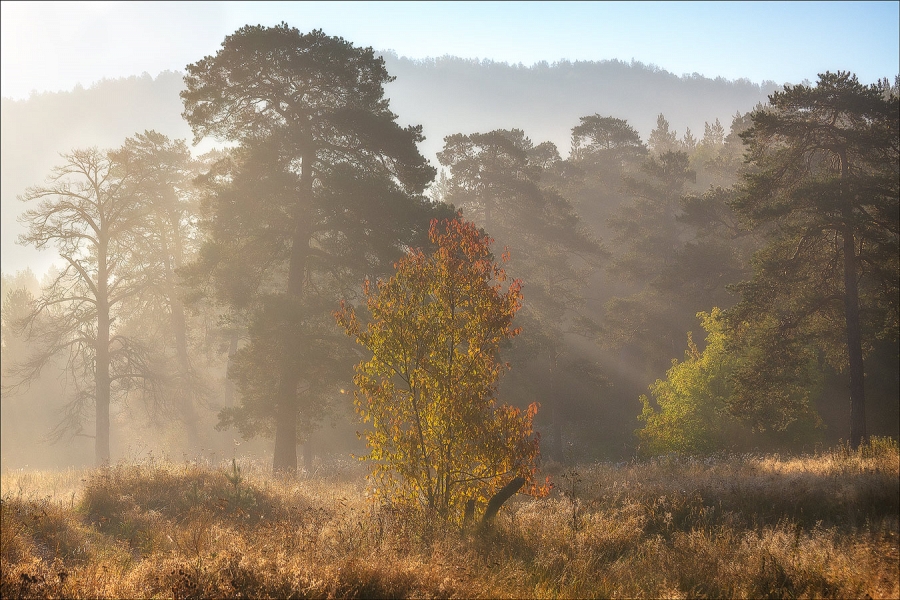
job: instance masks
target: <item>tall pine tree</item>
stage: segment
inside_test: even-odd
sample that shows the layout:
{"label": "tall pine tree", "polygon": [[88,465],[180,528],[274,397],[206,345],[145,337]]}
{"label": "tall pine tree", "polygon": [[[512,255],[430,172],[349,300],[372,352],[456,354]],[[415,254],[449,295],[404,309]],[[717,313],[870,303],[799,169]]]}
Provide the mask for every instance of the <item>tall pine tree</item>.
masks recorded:
{"label": "tall pine tree", "polygon": [[417,149],[422,127],[400,127],[384,95],[384,85],[393,80],[371,48],[361,48],[317,30],[304,34],[284,23],[276,27],[246,26],[226,38],[217,54],[187,67],[184,114],[198,140],[208,135],[237,144],[237,149],[210,180],[214,188],[208,218],[210,239],[201,256],[201,270],[211,275],[227,305],[250,318],[250,339],[232,370],[244,400],[239,408],[223,415],[225,423],[237,424],[246,434],[264,433],[275,435],[274,470],[295,471],[297,463],[298,426],[307,426],[328,394],[335,366],[330,309],[343,289],[353,288],[362,275],[385,271],[405,246],[423,238],[431,215],[422,193],[435,174]]}
{"label": "tall pine tree", "polygon": [[[731,316],[739,322],[773,322],[772,335],[796,345],[798,338],[814,341],[834,366],[850,373],[850,443],[855,448],[866,438],[864,382],[864,356],[877,338],[898,339],[898,245],[900,201],[898,139],[900,112],[898,97],[876,85],[864,86],[850,72],[825,73],[815,86],[788,86],[770,97],[770,106],[752,112],[752,125],[742,136],[750,146],[751,171],[745,176],[745,190],[734,206],[747,223],[767,235],[767,245],[755,255],[753,280],[739,286],[743,298]],[[757,412],[765,383],[752,378],[744,387],[746,402],[736,409],[750,415]]]}

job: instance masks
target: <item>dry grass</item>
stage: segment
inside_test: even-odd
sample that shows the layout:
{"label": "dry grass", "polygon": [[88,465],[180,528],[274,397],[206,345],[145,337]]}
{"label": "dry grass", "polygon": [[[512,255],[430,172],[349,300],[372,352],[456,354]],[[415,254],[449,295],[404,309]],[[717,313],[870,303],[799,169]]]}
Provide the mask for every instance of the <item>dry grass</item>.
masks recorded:
{"label": "dry grass", "polygon": [[859,453],[841,449],[805,457],[749,456],[699,460],[671,458],[621,465],[590,465],[558,474],[553,495],[540,501],[521,496],[510,501],[489,531],[448,529],[419,515],[373,506],[366,500],[362,475],[357,465],[337,464],[328,478],[278,479],[249,463],[219,467],[152,462],[118,466],[86,473],[5,473],[2,479],[2,533],[0,595],[4,597],[161,597],[190,598],[213,597],[674,597],[899,597],[898,515],[900,511],[900,454],[896,443],[882,440]]}

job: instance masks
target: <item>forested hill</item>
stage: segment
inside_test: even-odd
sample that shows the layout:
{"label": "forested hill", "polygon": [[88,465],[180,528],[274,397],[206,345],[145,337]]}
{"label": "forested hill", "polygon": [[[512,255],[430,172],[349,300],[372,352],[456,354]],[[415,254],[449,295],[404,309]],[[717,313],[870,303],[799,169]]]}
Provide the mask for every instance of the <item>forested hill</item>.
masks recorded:
{"label": "forested hill", "polygon": [[[663,113],[680,136],[688,126],[696,137],[702,137],[704,122],[719,119],[727,127],[733,114],[750,110],[778,87],[772,81],[760,86],[745,80],[710,79],[697,75],[680,77],[655,67],[621,61],[541,63],[530,67],[448,57],[415,61],[385,53],[387,69],[397,79],[386,88],[402,124],[423,124],[426,140],[421,150],[433,163],[446,135],[509,128],[523,129],[534,141],[555,141],[564,157],[568,153],[570,132],[580,117],[596,113],[626,119],[646,138],[655,125],[657,115]],[[58,161],[60,153],[79,147],[116,147],[132,134],[151,128],[174,138],[190,138],[189,128],[181,118],[182,105],[178,94],[183,86],[180,73],[165,72],[154,78],[148,75],[100,82],[87,89],[79,88],[69,92],[35,94],[25,101],[2,100],[2,271],[14,271],[33,261],[36,273],[44,270],[53,257],[14,245],[19,228],[15,218],[24,208],[15,198],[28,186],[40,183]]]}
{"label": "forested hill", "polygon": [[563,156],[568,154],[571,129],[579,123],[579,117],[597,113],[627,120],[645,139],[656,125],[657,116],[662,113],[680,136],[688,126],[695,137],[702,137],[705,122],[713,122],[717,117],[726,128],[736,112],[747,112],[780,87],[773,82],[758,84],[745,80],[710,79],[699,75],[678,76],[653,66],[619,61],[539,63],[531,67],[486,61],[481,62],[453,57],[413,60],[388,53],[384,55],[389,73],[398,78],[388,86],[393,110],[404,124],[423,124],[426,137],[423,152],[430,158],[442,147],[444,135],[481,132],[499,128],[524,130],[535,143],[548,140],[555,142]]}

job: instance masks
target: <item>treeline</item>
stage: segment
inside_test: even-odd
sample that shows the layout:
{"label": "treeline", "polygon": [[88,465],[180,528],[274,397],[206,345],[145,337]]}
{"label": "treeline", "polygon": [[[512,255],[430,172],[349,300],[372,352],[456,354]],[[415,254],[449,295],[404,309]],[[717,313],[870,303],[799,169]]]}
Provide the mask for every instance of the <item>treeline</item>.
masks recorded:
{"label": "treeline", "polygon": [[[680,134],[688,127],[699,137],[704,121],[727,120],[737,111],[746,112],[778,88],[772,81],[761,84],[705,78],[698,75],[680,77],[642,63],[613,61],[542,64],[526,67],[449,57],[419,61],[383,53],[389,73],[397,79],[386,85],[386,94],[401,124],[421,124],[426,138],[420,145],[421,151],[434,165],[446,134],[524,128],[533,139],[551,140],[565,151],[570,129],[580,116],[596,113],[627,119],[645,138],[655,125],[656,115],[662,111]],[[183,72],[163,72],[154,78],[149,75],[98,82],[87,88],[63,92],[34,94],[26,100],[2,99],[2,160],[4,176],[0,184],[4,254],[24,254],[40,262],[43,257],[32,250],[10,246],[20,232],[15,220],[22,207],[14,198],[43,177],[56,164],[59,155],[76,147],[113,147],[132,134],[151,129],[175,139],[191,137],[190,129],[181,117],[183,107],[179,94],[184,89]],[[200,152],[213,146],[209,139]]]}
{"label": "treeline", "polygon": [[568,147],[570,130],[581,116],[597,113],[625,119],[645,137],[655,127],[657,115],[662,112],[680,133],[690,128],[699,139],[705,122],[720,119],[724,124],[736,111],[747,112],[780,87],[771,80],[758,84],[745,80],[710,79],[696,74],[679,76],[651,65],[616,60],[543,63],[528,66],[446,57],[422,60],[415,60],[384,53],[386,67],[397,79],[386,87],[394,109],[403,123],[423,124],[427,138],[422,147],[425,155],[430,158],[440,150],[445,136],[460,132],[469,133],[499,129],[523,128],[533,139],[552,141],[565,151]]}
{"label": "treeline", "polygon": [[[193,158],[184,143],[154,131],[133,135],[114,151],[74,150],[64,156],[45,184],[26,189],[23,243],[56,248],[66,263],[39,285],[23,275],[3,278],[3,433],[23,422],[32,406],[65,397],[53,436],[91,435],[97,463],[113,459],[109,433],[153,424],[194,451],[218,445],[212,428],[235,429],[245,438],[273,437],[275,469],[295,470],[298,448],[321,424],[347,423],[353,364],[365,358],[335,326],[331,313],[341,301],[361,303],[363,281],[386,277],[407,248],[428,246],[428,222],[460,214],[486,231],[510,256],[506,272],[522,281],[523,307],[517,318],[524,332],[502,350],[511,368],[497,394],[515,405],[541,404],[534,421],[545,457],[562,462],[643,454],[808,447],[833,439],[898,434],[898,84],[861,85],[850,73],[824,74],[815,85],[788,86],[752,111],[706,120],[701,131],[676,131],[660,108],[648,110],[656,122],[646,139],[625,119],[588,109],[570,124],[569,152],[514,125],[445,135],[434,169],[419,151],[423,131],[392,112],[400,103],[385,100],[391,61],[317,31],[305,35],[284,25],[275,28],[245,27],[227,38],[218,54],[188,66],[183,113],[196,139],[215,137],[231,147]],[[431,77],[456,64],[446,59],[424,67]],[[51,383],[42,375],[51,364],[67,374]],[[549,74],[588,67],[577,64],[544,68]]]}

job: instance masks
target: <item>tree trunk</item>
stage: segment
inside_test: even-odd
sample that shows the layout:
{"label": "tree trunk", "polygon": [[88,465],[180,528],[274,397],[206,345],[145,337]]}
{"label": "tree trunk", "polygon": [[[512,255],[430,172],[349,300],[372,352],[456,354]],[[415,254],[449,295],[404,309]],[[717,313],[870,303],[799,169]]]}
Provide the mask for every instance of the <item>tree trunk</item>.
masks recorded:
{"label": "tree trunk", "polygon": [[[98,331],[98,344],[96,360],[96,383],[95,452],[95,466],[101,466],[109,464],[110,460],[110,386],[108,340],[108,318],[104,319],[100,317],[99,321],[106,321],[107,328],[106,343]],[[99,346],[107,346],[102,351]]]}
{"label": "tree trunk", "polygon": [[502,505],[520,489],[527,481],[521,477],[516,477],[499,491],[490,498],[484,515],[482,520],[482,524],[488,524],[495,517]]}
{"label": "tree trunk", "polygon": [[558,405],[558,397],[552,397],[550,400],[551,426],[551,449],[550,454],[553,459],[561,463],[565,462],[565,459],[562,440],[562,433],[560,411]]}
{"label": "tree trunk", "polygon": [[97,335],[95,345],[95,462],[96,466],[108,465],[110,461],[110,385],[110,327],[108,285],[108,277],[105,248],[98,249],[97,315]]}
{"label": "tree trunk", "polygon": [[225,393],[225,406],[231,408],[235,406],[235,386],[233,380],[227,377],[227,371],[232,364],[233,358],[237,351],[239,339],[239,334],[237,330],[231,330],[229,333],[229,347],[227,357],[226,369],[225,386],[224,395]]}
{"label": "tree trunk", "polygon": [[842,234],[843,239],[844,277],[844,298],[850,384],[850,443],[852,448],[857,449],[866,437],[864,382],[864,369],[862,349],[856,247],[852,226],[853,218],[847,186],[849,167],[846,150],[839,151],[841,171],[842,194],[844,202],[843,215],[844,224]]}
{"label": "tree trunk", "polygon": [[[197,451],[200,447],[199,432],[199,417],[193,399],[194,383],[192,379],[192,369],[187,349],[187,341],[186,322],[183,305],[177,298],[173,298],[171,304],[172,318],[176,341],[176,349],[179,365],[179,379],[181,386],[178,397],[181,419],[185,426],[189,450]],[[177,293],[174,289],[172,293]]]}
{"label": "tree trunk", "polygon": [[311,435],[309,435],[303,445],[303,456],[304,468],[309,476],[313,473],[313,464],[314,453]]}
{"label": "tree trunk", "polygon": [[[273,463],[273,471],[295,474],[297,469],[297,388],[300,378],[296,361],[286,355],[281,362],[276,411],[277,417]],[[301,194],[294,212],[294,231],[292,241],[287,287],[287,295],[298,302],[302,301],[310,238],[307,209],[312,199],[312,185],[313,177],[311,159],[315,153],[307,151],[301,156]]]}
{"label": "tree trunk", "polygon": [[555,460],[561,463],[565,462],[562,438],[562,430],[561,423],[562,419],[561,410],[559,404],[559,397],[555,387],[556,372],[558,365],[558,352],[554,349],[550,355],[550,367],[548,375],[548,386],[550,390],[549,407],[550,411],[551,425],[550,456]]}
{"label": "tree trunk", "polygon": [[848,225],[843,233],[844,259],[844,297],[850,382],[850,446],[856,450],[866,437],[864,382],[864,369],[862,349],[857,268],[857,258],[855,252],[855,238]]}
{"label": "tree trunk", "polygon": [[297,470],[297,411],[296,402],[291,400],[295,395],[296,379],[292,387],[289,381],[286,386],[281,386],[279,390],[279,403],[276,409],[277,417],[273,461],[273,472],[287,474],[295,474]]}
{"label": "tree trunk", "polygon": [[180,388],[178,397],[181,419],[186,429],[189,450],[199,450],[199,417],[194,404],[194,387],[192,379],[193,372],[187,347],[187,321],[183,304],[179,296],[175,271],[181,264],[182,246],[178,230],[178,222],[176,217],[171,216],[167,224],[174,230],[173,247],[174,265],[170,260],[168,237],[165,231],[161,232],[164,253],[165,274],[179,369]]}

